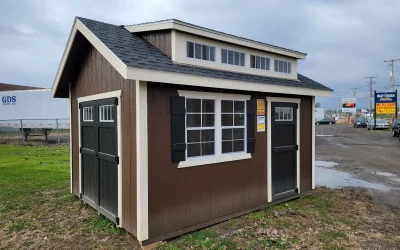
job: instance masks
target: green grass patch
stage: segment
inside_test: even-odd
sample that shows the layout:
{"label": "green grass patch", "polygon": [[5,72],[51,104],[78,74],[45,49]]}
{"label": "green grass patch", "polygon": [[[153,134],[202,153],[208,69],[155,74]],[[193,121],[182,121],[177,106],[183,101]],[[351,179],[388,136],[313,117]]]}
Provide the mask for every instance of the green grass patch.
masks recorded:
{"label": "green grass patch", "polygon": [[265,248],[271,249],[269,248],[276,249],[280,249],[284,250],[288,248],[289,247],[288,242],[284,241],[280,239],[262,239],[264,240],[259,240],[258,243]]}
{"label": "green grass patch", "polygon": [[323,231],[318,234],[318,239],[323,242],[328,243],[330,243],[335,240],[340,239],[348,239],[348,237],[345,233],[336,231]]}
{"label": "green grass patch", "polygon": [[233,249],[237,249],[237,244],[231,240],[225,238],[225,239],[220,238],[218,234],[214,231],[205,229],[205,230],[198,231],[184,236],[176,241],[163,245],[161,245],[158,249],[170,250],[181,249],[189,249],[187,248],[196,249],[209,249],[214,250]]}
{"label": "green grass patch", "polygon": [[115,224],[103,216],[102,215],[100,216],[92,217],[84,219],[85,227],[84,231],[87,232],[94,233],[103,232],[109,234],[113,234],[122,235],[126,234],[126,231],[122,229],[116,227]]}

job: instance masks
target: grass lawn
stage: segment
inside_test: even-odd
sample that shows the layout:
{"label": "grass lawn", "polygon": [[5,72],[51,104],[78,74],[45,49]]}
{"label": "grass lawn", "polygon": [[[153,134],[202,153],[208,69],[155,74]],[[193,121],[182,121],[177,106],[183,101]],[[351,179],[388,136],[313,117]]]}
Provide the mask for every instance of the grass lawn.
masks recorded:
{"label": "grass lawn", "polygon": [[74,195],[70,194],[69,148],[65,147],[23,146],[16,146],[0,145],[0,249],[6,248],[10,249],[23,248],[50,248],[55,249],[64,248],[136,248],[137,242],[123,230],[116,228],[113,224],[89,207],[80,202]]}
{"label": "grass lawn", "polygon": [[[88,249],[139,249],[137,242],[130,234],[118,228],[91,208],[85,205],[70,193],[69,164],[69,151],[66,147],[20,146],[0,145],[0,249],[18,249],[22,248],[47,249],[74,249],[79,248]],[[400,222],[398,214],[392,213],[375,204],[364,191],[356,189],[333,190],[319,187],[312,195],[282,204],[266,208],[256,212],[218,224],[208,228],[173,239],[160,246],[159,249],[298,249],[302,248],[313,249],[400,249]]]}

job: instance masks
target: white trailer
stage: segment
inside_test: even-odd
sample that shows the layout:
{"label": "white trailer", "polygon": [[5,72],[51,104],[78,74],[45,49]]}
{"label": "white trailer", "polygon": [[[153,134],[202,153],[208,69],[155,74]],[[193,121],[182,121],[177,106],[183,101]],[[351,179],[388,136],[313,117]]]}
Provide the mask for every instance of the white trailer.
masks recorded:
{"label": "white trailer", "polygon": [[51,89],[39,89],[35,90],[2,91],[0,91],[0,127],[19,129],[24,133],[25,140],[35,129],[46,136],[54,129],[70,129],[70,116],[69,101],[65,99],[56,99],[52,97]]}
{"label": "white trailer", "polygon": [[323,107],[317,107],[319,108],[315,108],[315,121],[313,122],[319,121],[325,118],[325,108]]}

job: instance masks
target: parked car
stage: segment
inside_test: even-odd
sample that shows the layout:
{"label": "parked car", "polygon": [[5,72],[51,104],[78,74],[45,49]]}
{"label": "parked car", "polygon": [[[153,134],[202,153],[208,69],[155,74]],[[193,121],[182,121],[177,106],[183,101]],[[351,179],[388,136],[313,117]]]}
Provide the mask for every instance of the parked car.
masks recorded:
{"label": "parked car", "polygon": [[391,126],[392,130],[392,134],[394,138],[395,137],[399,135],[400,127],[400,119],[395,119],[392,124]]}
{"label": "parked car", "polygon": [[376,122],[376,128],[374,124],[374,119],[371,119],[367,124],[367,128],[368,130],[373,129],[373,130],[378,129],[389,129],[389,124],[386,120],[382,119],[377,119]]}
{"label": "parked car", "polygon": [[330,119],[323,119],[318,121],[314,124],[320,125],[318,124],[327,124],[331,125],[336,123],[334,120]]}
{"label": "parked car", "polygon": [[363,128],[367,127],[367,124],[368,122],[366,118],[359,117],[361,118],[358,118],[354,121],[353,126],[356,128],[361,127],[365,127]]}

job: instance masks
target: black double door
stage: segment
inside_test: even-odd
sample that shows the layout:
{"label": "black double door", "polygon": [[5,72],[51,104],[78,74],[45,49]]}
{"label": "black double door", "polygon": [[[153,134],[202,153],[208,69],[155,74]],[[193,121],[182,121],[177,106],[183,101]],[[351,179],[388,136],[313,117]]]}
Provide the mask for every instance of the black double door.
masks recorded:
{"label": "black double door", "polygon": [[271,168],[272,174],[272,199],[276,200],[290,196],[298,192],[297,187],[297,152],[298,148],[297,135],[297,115],[298,103],[271,102],[271,128],[272,164]]}
{"label": "black double door", "polygon": [[96,209],[102,214],[111,220],[118,224],[119,223],[118,214],[118,166],[119,162],[118,151],[117,118],[117,112],[118,98],[109,98],[100,100],[84,102],[80,103],[80,124],[81,146],[80,150],[81,156],[81,198],[88,204]]}

